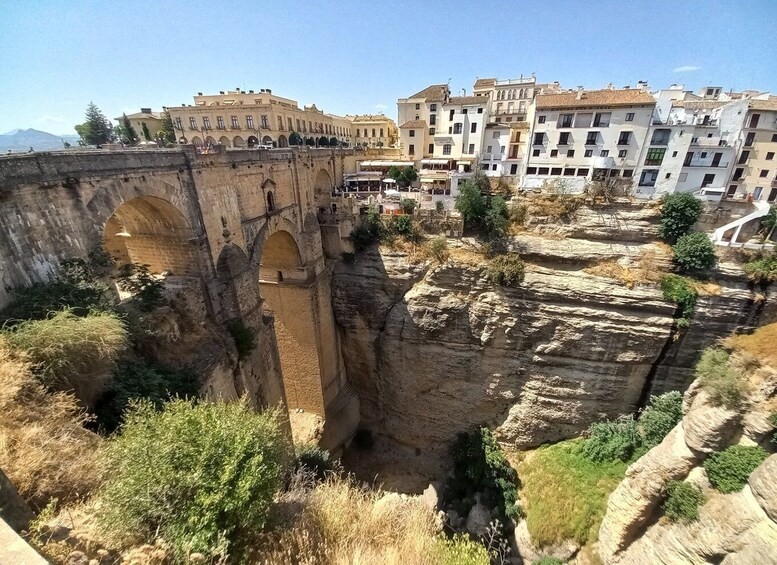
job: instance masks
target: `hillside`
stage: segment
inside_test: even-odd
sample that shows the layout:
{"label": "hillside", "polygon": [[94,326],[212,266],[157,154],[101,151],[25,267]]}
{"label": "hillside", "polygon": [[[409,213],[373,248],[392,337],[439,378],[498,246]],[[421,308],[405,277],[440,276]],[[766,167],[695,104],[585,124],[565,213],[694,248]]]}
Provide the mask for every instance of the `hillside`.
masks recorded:
{"label": "hillside", "polygon": [[69,135],[59,136],[31,128],[26,130],[19,129],[0,135],[0,151],[5,152],[9,150],[14,151],[28,151],[31,146],[36,151],[63,149],[63,140],[75,146],[78,139],[78,135]]}

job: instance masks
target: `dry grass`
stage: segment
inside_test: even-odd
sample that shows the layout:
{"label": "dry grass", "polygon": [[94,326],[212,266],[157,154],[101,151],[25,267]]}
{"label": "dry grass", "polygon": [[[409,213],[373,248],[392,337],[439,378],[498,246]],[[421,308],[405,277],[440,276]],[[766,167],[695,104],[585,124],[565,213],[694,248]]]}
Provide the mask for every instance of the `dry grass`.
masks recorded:
{"label": "dry grass", "polygon": [[568,219],[580,206],[583,202],[582,198],[566,195],[551,195],[549,196],[535,196],[529,201],[528,208],[528,215],[534,217],[548,217],[552,219]]}
{"label": "dry grass", "polygon": [[746,353],[758,359],[761,363],[770,365],[777,369],[777,326],[777,322],[760,327],[751,334],[745,335],[746,334],[731,336],[724,341],[725,346],[740,352]]}
{"label": "dry grass", "polygon": [[704,281],[692,279],[692,285],[693,287],[699,295],[706,296],[720,296],[722,292],[722,289],[720,285],[712,281]]}
{"label": "dry grass", "polygon": [[58,498],[61,504],[84,498],[102,482],[98,456],[102,441],[97,435],[82,428],[86,416],[71,393],[48,393],[32,374],[32,367],[26,356],[13,350],[0,335],[0,466],[28,503],[39,510],[46,506],[52,498]]}
{"label": "dry grass", "polygon": [[487,259],[484,253],[473,249],[459,246],[449,248],[449,256],[450,260],[464,264],[478,267],[482,267],[486,264]]}
{"label": "dry grass", "polygon": [[637,271],[627,267],[623,267],[615,261],[606,261],[597,264],[591,267],[584,268],[583,271],[592,275],[617,280],[624,284],[627,288],[632,288],[640,282]]}
{"label": "dry grass", "polygon": [[618,280],[628,288],[632,288],[636,285],[655,283],[659,282],[666,273],[667,262],[665,257],[662,257],[664,250],[652,248],[648,248],[641,251],[634,265],[624,266],[615,261],[605,261],[584,269],[584,272],[597,276]]}

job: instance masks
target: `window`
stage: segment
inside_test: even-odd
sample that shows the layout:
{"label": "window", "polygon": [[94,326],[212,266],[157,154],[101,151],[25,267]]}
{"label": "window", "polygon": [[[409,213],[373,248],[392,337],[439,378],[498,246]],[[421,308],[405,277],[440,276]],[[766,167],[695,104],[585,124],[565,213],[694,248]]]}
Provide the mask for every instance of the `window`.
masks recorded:
{"label": "window", "polygon": [[225,129],[225,125],[224,120],[222,116],[217,116],[217,129]]}
{"label": "window", "polygon": [[449,120],[453,120],[455,113],[455,109],[451,109],[449,115]]}
{"label": "window", "polygon": [[753,193],[753,199],[755,200],[759,200],[761,196],[763,189],[763,187],[756,187]]}
{"label": "window", "polygon": [[670,179],[671,177],[671,173],[666,173],[665,178],[666,179]]}
{"label": "window", "polygon": [[551,168],[551,172],[550,174],[554,176],[560,176],[562,173],[562,168],[560,167],[553,167],[555,168]]}
{"label": "window", "polygon": [[527,167],[527,174],[536,174],[537,172],[537,168],[535,167]]}
{"label": "window", "polygon": [[270,212],[276,211],[275,210],[274,196],[271,191],[267,193],[267,211]]}
{"label": "window", "polygon": [[701,152],[700,158],[704,159],[705,158],[707,157],[707,152]]}
{"label": "window", "polygon": [[773,134],[771,140],[773,142],[777,142],[777,134]]}
{"label": "window", "polygon": [[376,137],[376,129],[374,128],[372,128],[372,136],[373,138]]}
{"label": "window", "polygon": [[433,154],[434,152],[434,144],[432,143],[433,144],[429,144],[428,148],[428,152],[429,154]]}
{"label": "window", "polygon": [[558,127],[564,128],[568,128],[572,127],[573,119],[575,114],[562,114],[559,116]]}
{"label": "window", "polygon": [[416,103],[415,106],[415,110],[420,110],[420,103]]}
{"label": "window", "polygon": [[544,133],[535,133],[534,136],[534,145],[543,145],[544,141]]}
{"label": "window", "polygon": [[623,149],[624,150],[619,150],[618,155],[619,158],[625,158],[627,155],[627,150]]}
{"label": "window", "polygon": [[462,114],[466,114],[468,113],[468,109],[464,108],[462,111]]}
{"label": "window", "polygon": [[755,113],[751,115],[750,123],[749,127],[752,128],[756,128],[758,125],[760,117],[760,114],[755,114]]}
{"label": "window", "polygon": [[232,128],[235,129],[239,129],[240,127],[238,116],[231,116],[231,120]]}
{"label": "window", "polygon": [[[432,103],[431,105],[430,103],[430,112],[436,112],[437,108],[437,104],[436,103]],[[416,109],[418,109],[417,107]]]}
{"label": "window", "polygon": [[569,139],[569,132],[561,132],[559,136],[559,140],[558,144],[561,145],[568,145]]}
{"label": "window", "polygon": [[576,151],[571,149],[567,151],[567,157],[574,157]]}
{"label": "window", "polygon": [[487,151],[485,152],[490,153],[492,152],[492,145],[488,145],[490,146],[487,146]]}
{"label": "window", "polygon": [[760,171],[760,178],[764,178],[768,177],[769,171],[764,169]]}
{"label": "window", "polygon": [[470,133],[476,133],[477,129],[477,125],[476,123],[472,123],[471,126]]}
{"label": "window", "polygon": [[610,122],[611,114],[610,112],[604,112],[600,113],[596,113],[594,119],[593,127],[608,127]]}
{"label": "window", "polygon": [[[409,130],[409,137],[415,137],[415,130],[411,130],[413,129]],[[366,134],[366,129],[365,131],[365,136]]]}
{"label": "window", "polygon": [[539,167],[538,172],[539,175],[548,175],[549,173],[549,168],[547,167]]}
{"label": "window", "polygon": [[501,135],[501,132],[499,131],[494,131],[492,137],[494,139],[499,139]]}
{"label": "window", "polygon": [[246,123],[247,129],[253,130],[254,129],[254,123],[253,116],[248,115],[250,116],[246,116]]}
{"label": "window", "polygon": [[747,161],[749,157],[749,151],[745,150],[746,151],[742,151],[738,164],[745,164]]}
{"label": "window", "polygon": [[710,185],[714,182],[715,176],[715,174],[705,174],[701,186],[701,188],[703,188]]}
{"label": "window", "polygon": [[540,151],[539,149],[535,149],[534,151],[533,149],[532,155],[536,157],[540,156]]}
{"label": "window", "polygon": [[666,149],[660,148],[650,148],[647,153],[644,164],[650,166],[657,166],[661,164],[665,155]]}
{"label": "window", "polygon": [[654,187],[657,179],[658,171],[656,170],[646,170],[642,172],[640,177],[639,186]]}
{"label": "window", "polygon": [[211,125],[210,122],[209,117],[205,116],[207,117],[203,117],[203,128],[206,129],[211,129]]}
{"label": "window", "polygon": [[669,129],[656,129],[653,133],[651,140],[651,145],[667,145],[668,143],[671,132]]}
{"label": "window", "polygon": [[608,157],[609,155],[609,150],[601,150],[600,155],[600,157]]}
{"label": "window", "polygon": [[496,171],[497,169],[497,164],[493,164],[492,167],[492,171]]}
{"label": "window", "polygon": [[755,138],[755,132],[749,132],[746,137],[744,145],[747,146],[752,146],[754,142]]}
{"label": "window", "polygon": [[624,169],[622,175],[625,178],[629,178],[633,177],[633,170],[629,169]]}
{"label": "window", "polygon": [[475,145],[473,144],[469,144],[468,153],[470,154],[474,154],[475,150]]}
{"label": "window", "polygon": [[595,145],[597,144],[598,132],[592,131],[594,132],[588,132],[585,144],[588,145]]}
{"label": "window", "polygon": [[196,120],[194,117],[190,117],[189,119],[190,123],[190,129],[194,129],[194,130],[198,129],[197,125]]}
{"label": "window", "polygon": [[588,175],[589,169],[587,168],[579,168],[577,171],[577,176],[581,176],[584,177]]}
{"label": "window", "polygon": [[575,168],[565,168],[563,172],[563,175],[566,176],[575,176],[576,170]]}
{"label": "window", "polygon": [[414,144],[410,144],[408,150],[409,155],[414,155],[415,151],[414,150]]}
{"label": "window", "polygon": [[592,157],[593,154],[593,150],[588,149],[590,150],[585,150],[584,157]]}
{"label": "window", "polygon": [[483,108],[478,108],[477,112],[478,114],[482,114],[483,112]]}
{"label": "window", "polygon": [[619,133],[618,145],[629,145],[630,141],[631,132],[626,131]]}
{"label": "window", "polygon": [[431,135],[435,135],[436,130],[437,129],[433,127],[429,129],[429,134]]}
{"label": "window", "polygon": [[773,160],[775,155],[775,152],[767,152],[765,160]]}
{"label": "window", "polygon": [[625,119],[625,121],[633,121],[634,119],[634,113],[627,113]]}
{"label": "window", "polygon": [[461,134],[462,132],[462,124],[460,123],[455,123],[453,126],[453,134]]}
{"label": "window", "polygon": [[673,151],[672,154],[673,159],[675,157],[677,157],[678,153],[677,151]]}
{"label": "window", "polygon": [[554,149],[552,151],[551,149],[550,156],[553,157],[557,157],[558,155],[558,150]]}
{"label": "window", "polygon": [[510,170],[510,174],[513,175],[517,174],[517,164],[511,164]]}
{"label": "window", "polygon": [[183,131],[182,120],[180,117],[176,117],[175,120],[175,128]]}
{"label": "window", "polygon": [[283,118],[282,116],[278,116],[278,129],[282,131],[284,129]]}
{"label": "window", "polygon": [[432,125],[436,125],[436,114],[434,115],[430,115],[429,118],[429,124]]}
{"label": "window", "polygon": [[743,174],[744,170],[744,168],[739,168],[735,169],[734,174],[732,180],[736,181],[740,180]]}
{"label": "window", "polygon": [[546,116],[542,115],[540,116],[538,116],[538,123],[543,124],[546,122]]}
{"label": "window", "polygon": [[485,164],[481,165],[481,170],[489,170],[489,168],[488,164]]}
{"label": "window", "polygon": [[450,155],[451,153],[451,146],[450,144],[446,144],[444,145],[443,146],[443,155]]}

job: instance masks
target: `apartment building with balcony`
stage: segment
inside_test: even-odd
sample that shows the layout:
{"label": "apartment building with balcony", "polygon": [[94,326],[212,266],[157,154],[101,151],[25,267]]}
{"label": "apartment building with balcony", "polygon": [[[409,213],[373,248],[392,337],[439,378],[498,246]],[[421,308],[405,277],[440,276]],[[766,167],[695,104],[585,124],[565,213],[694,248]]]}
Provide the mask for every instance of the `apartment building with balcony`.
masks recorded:
{"label": "apartment building with balcony", "polygon": [[535,95],[530,137],[527,141],[527,154],[524,174],[521,184],[522,188],[538,188],[550,183],[572,192],[581,192],[589,181],[618,178],[632,179],[641,159],[646,136],[651,124],[656,101],[648,91],[646,83],[640,83],[637,88],[614,89],[611,85],[601,90],[586,90],[580,86],[577,90]]}
{"label": "apartment building with balcony", "polygon": [[772,96],[767,93],[760,93],[746,100],[747,107],[743,114],[743,126],[740,132],[737,145],[736,162],[729,180],[726,194],[727,198],[740,198],[777,203],[777,96]]}
{"label": "apartment building with balcony", "polygon": [[339,143],[349,144],[352,139],[351,122],[344,117],[324,113],[313,104],[300,108],[297,101],[275,95],[268,89],[244,91],[238,88],[233,91],[221,92],[215,95],[205,95],[198,93],[194,98],[194,104],[167,108],[180,143],[191,143],[198,145],[221,143],[227,147],[252,147],[260,144],[278,147],[288,147],[290,134],[295,132],[304,138],[335,138]]}
{"label": "apartment building with balcony", "polygon": [[395,147],[398,141],[398,132],[396,124],[392,119],[384,115],[380,114],[378,115],[367,115],[345,116],[351,123],[351,129],[353,133],[353,144],[356,146],[371,147]]}
{"label": "apartment building with balcony", "polygon": [[443,105],[448,101],[450,94],[447,83],[430,86],[407,98],[397,100],[400,149],[402,158],[412,160],[418,163],[424,158],[430,158],[434,156],[435,146],[433,141],[439,126],[438,122],[443,113]]}

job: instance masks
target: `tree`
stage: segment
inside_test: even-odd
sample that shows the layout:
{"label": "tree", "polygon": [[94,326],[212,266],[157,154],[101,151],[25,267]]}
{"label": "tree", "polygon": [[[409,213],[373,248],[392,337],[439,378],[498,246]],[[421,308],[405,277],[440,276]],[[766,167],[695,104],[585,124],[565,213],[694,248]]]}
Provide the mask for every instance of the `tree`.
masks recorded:
{"label": "tree", "polygon": [[316,143],[314,138],[310,137],[311,138],[306,138],[305,143],[306,145],[311,146],[315,146]]}
{"label": "tree", "polygon": [[80,145],[100,145],[111,142],[113,138],[112,126],[109,121],[94,103],[90,102],[86,110],[86,121],[82,124],[75,126],[77,132],[81,138]]}
{"label": "tree", "polygon": [[175,143],[177,139],[172,120],[169,111],[165,110],[162,114],[161,118],[160,129],[156,134],[157,140],[166,143]]}
{"label": "tree", "polygon": [[702,212],[702,203],[690,193],[675,193],[668,196],[664,199],[661,211],[661,218],[659,228],[659,233],[662,238],[669,243],[674,244],[682,236],[688,234],[693,226],[698,220]]}
{"label": "tree", "polygon": [[491,236],[501,237],[505,235],[509,224],[509,217],[507,205],[501,196],[496,196],[491,199],[484,220],[485,225],[487,230]]}
{"label": "tree", "polygon": [[473,179],[467,179],[461,183],[458,196],[456,198],[455,208],[461,213],[466,224],[473,226],[481,223],[487,211],[487,203]]}
{"label": "tree", "polygon": [[133,146],[137,144],[139,140],[138,134],[131,124],[126,114],[123,114],[119,125],[116,129],[116,132],[120,140],[125,144]]}
{"label": "tree", "polygon": [[292,132],[289,137],[289,143],[290,145],[299,146],[303,145],[303,140],[299,133],[295,132]]}
{"label": "tree", "polygon": [[336,147],[338,146],[338,142],[337,138],[333,136],[329,138],[329,146],[332,147]]}
{"label": "tree", "polygon": [[408,186],[418,178],[417,173],[413,167],[401,167],[393,166],[389,168],[387,175],[396,181],[399,186],[404,187]]}
{"label": "tree", "polygon": [[405,198],[401,201],[400,205],[402,209],[405,214],[413,214],[414,210],[416,206],[416,201],[411,198]]}
{"label": "tree", "polygon": [[145,122],[142,122],[142,133],[146,141],[151,141],[151,136],[148,128]]}
{"label": "tree", "polygon": [[684,272],[705,272],[714,266],[716,261],[715,248],[706,233],[699,232],[684,235],[678,239],[676,244],[672,247],[675,257],[675,261]]}
{"label": "tree", "polygon": [[329,141],[327,137],[323,136],[321,136],[318,140],[318,146],[321,147],[326,147],[329,145]]}

